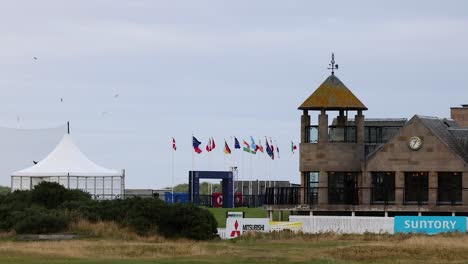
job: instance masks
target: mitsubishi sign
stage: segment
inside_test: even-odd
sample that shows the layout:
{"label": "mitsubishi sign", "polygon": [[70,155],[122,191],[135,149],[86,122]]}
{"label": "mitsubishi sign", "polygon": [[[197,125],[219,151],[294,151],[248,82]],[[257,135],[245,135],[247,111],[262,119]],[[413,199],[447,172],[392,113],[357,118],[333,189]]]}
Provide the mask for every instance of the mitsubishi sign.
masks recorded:
{"label": "mitsubishi sign", "polygon": [[226,223],[226,235],[228,239],[236,238],[247,232],[270,232],[269,219],[267,218],[240,218],[234,217],[232,218],[227,218]]}

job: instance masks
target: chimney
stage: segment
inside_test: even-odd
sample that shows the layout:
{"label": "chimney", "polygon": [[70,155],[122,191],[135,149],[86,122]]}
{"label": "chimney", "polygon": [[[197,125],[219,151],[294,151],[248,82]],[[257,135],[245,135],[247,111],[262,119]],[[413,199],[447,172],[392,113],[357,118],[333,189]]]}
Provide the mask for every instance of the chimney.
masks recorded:
{"label": "chimney", "polygon": [[462,104],[461,107],[452,107],[451,110],[451,118],[456,122],[459,127],[463,127],[468,128],[468,104]]}

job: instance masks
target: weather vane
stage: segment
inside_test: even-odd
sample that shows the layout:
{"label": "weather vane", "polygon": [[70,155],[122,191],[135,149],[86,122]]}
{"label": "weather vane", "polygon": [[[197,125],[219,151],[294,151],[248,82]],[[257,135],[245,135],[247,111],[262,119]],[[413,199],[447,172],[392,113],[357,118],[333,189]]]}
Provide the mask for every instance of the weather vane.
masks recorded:
{"label": "weather vane", "polygon": [[334,70],[338,70],[338,66],[339,68],[338,64],[335,64],[334,55],[334,53],[332,53],[331,56],[331,63],[329,65],[330,67],[326,69],[331,69],[331,74],[334,75]]}

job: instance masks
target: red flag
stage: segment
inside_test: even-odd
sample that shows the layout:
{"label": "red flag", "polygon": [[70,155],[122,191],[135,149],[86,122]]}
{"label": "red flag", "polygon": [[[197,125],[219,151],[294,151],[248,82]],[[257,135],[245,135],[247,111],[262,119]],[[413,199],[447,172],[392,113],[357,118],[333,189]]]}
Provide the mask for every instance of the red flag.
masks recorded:
{"label": "red flag", "polygon": [[209,139],[209,141],[206,147],[207,152],[210,152],[212,150],[211,145],[211,139]]}
{"label": "red flag", "polygon": [[264,148],[261,144],[261,140],[259,140],[259,144],[257,146],[258,150],[262,153],[264,153]]}
{"label": "red flag", "polygon": [[176,143],[175,139],[173,137],[172,140],[172,147],[175,152],[177,150]]}
{"label": "red flag", "polygon": [[215,149],[216,145],[214,139],[215,138],[211,138],[211,150]]}
{"label": "red flag", "polygon": [[201,152],[203,151],[199,148],[199,144],[200,146],[201,142],[193,136],[192,137],[192,142],[194,150],[197,154],[203,153]]}

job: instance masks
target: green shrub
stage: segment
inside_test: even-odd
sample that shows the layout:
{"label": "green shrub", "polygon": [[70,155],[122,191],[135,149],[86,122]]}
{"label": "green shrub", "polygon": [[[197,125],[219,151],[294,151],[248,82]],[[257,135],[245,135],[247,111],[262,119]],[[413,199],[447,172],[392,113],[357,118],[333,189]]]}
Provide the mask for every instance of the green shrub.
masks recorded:
{"label": "green shrub", "polygon": [[54,182],[42,182],[35,186],[31,193],[31,198],[32,202],[36,203],[45,207],[49,209],[55,209],[59,207],[63,203],[69,201],[76,201],[83,202],[91,200],[90,195],[80,190],[70,190],[59,184]]}
{"label": "green shrub", "polygon": [[66,230],[69,224],[69,219],[62,213],[58,211],[49,210],[45,210],[42,208],[31,208],[12,216],[17,219],[17,221],[13,228],[18,234],[41,234],[61,232]]}
{"label": "green shrub", "polygon": [[212,213],[205,209],[191,204],[175,204],[171,206],[170,217],[166,218],[164,222],[162,222],[159,231],[160,233],[168,237],[183,237],[198,240],[206,240],[216,238],[217,230],[217,222]]}

